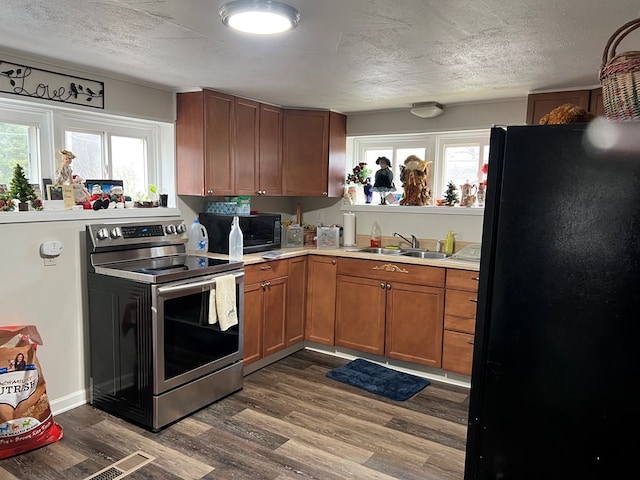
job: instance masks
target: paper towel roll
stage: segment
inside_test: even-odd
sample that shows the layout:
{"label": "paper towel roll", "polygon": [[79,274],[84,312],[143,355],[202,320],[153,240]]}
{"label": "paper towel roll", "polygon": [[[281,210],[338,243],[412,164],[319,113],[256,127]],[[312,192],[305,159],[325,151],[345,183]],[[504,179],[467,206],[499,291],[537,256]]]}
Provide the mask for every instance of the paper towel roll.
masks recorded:
{"label": "paper towel roll", "polygon": [[350,212],[343,214],[343,240],[344,246],[356,246],[355,235],[355,214]]}

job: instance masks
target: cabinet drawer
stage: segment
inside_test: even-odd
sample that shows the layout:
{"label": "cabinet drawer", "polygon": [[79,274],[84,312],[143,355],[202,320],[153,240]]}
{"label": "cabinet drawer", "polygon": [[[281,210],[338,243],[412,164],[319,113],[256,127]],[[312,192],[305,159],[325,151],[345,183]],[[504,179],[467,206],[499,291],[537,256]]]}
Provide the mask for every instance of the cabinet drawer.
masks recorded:
{"label": "cabinet drawer", "polygon": [[443,339],[443,350],[442,367],[444,370],[465,375],[471,375],[473,356],[473,346],[474,336],[472,335],[456,332],[446,331],[445,329]]}
{"label": "cabinet drawer", "polygon": [[445,312],[444,329],[453,330],[473,334],[475,330],[476,309],[477,305],[476,298],[478,293],[446,289],[445,298]]}
{"label": "cabinet drawer", "polygon": [[288,275],[288,260],[278,260],[276,261],[272,261],[251,265],[245,266],[245,284],[249,284],[276,278]]}
{"label": "cabinet drawer", "polygon": [[446,285],[447,289],[453,289],[474,292],[478,291],[479,272],[475,271],[452,269],[447,269],[446,274]]}
{"label": "cabinet drawer", "polygon": [[381,261],[365,260],[346,258],[339,258],[337,270],[338,275],[344,275],[383,280],[392,282],[395,281],[412,284],[439,287],[443,287],[445,279],[445,269],[443,268],[409,264],[407,263],[395,263],[391,257],[389,260]]}

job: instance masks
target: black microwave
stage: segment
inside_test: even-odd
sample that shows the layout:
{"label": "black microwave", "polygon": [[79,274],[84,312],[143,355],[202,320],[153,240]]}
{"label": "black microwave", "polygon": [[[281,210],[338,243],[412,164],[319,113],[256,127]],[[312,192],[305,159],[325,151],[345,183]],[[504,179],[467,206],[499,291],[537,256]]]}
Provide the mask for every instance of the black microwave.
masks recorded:
{"label": "black microwave", "polygon": [[[243,234],[243,254],[252,253],[281,248],[281,215],[272,213],[259,213],[248,215],[238,215],[241,230]],[[228,241],[233,215],[208,213],[199,213],[199,221],[207,231],[209,247],[209,252],[228,254],[229,246]]]}

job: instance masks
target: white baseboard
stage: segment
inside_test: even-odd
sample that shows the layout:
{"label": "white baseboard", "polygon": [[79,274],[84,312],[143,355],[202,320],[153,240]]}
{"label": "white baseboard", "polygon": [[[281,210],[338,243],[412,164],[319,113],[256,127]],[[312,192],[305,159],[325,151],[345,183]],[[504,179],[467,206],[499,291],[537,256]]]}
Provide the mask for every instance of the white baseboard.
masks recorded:
{"label": "white baseboard", "polygon": [[52,413],[54,416],[75,408],[80,406],[86,404],[88,400],[88,393],[85,389],[71,394],[51,401],[50,406]]}
{"label": "white baseboard", "polygon": [[305,341],[305,349],[346,359],[351,360],[358,358],[362,358],[381,365],[400,371],[432,380],[454,385],[470,388],[470,377],[456,374],[442,370],[389,358],[385,357],[339,347],[332,347],[319,344],[313,342]]}

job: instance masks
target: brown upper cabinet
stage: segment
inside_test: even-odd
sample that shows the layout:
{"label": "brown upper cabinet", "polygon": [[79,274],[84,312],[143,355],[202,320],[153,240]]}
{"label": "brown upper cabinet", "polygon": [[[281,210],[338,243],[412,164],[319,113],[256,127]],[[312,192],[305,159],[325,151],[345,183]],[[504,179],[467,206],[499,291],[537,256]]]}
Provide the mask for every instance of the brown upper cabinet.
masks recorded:
{"label": "brown upper cabinet", "polygon": [[597,116],[604,116],[604,109],[601,88],[593,89],[569,91],[554,92],[531,94],[528,97],[527,115],[526,120],[527,124],[538,125],[541,118],[555,108],[566,103],[571,103],[581,107]]}
{"label": "brown upper cabinet", "polygon": [[282,109],[254,101],[236,97],[234,127],[235,139],[234,156],[235,178],[235,193],[239,195],[259,195],[280,196],[282,191]]}
{"label": "brown upper cabinet", "polygon": [[346,117],[331,111],[286,109],[205,89],[201,92],[177,93],[176,149],[177,153],[177,194],[207,196],[215,195],[320,196],[341,197],[343,192],[346,152]]}
{"label": "brown upper cabinet", "polygon": [[346,116],[334,112],[311,110],[285,109],[283,128],[283,194],[290,196],[310,196],[341,197],[344,192],[344,183],[346,163]]}
{"label": "brown upper cabinet", "polygon": [[233,194],[235,190],[234,179],[234,128],[235,100],[233,96],[207,90],[198,92],[178,93],[177,99],[176,145],[177,159],[177,194],[202,196],[209,195],[226,195]]}

